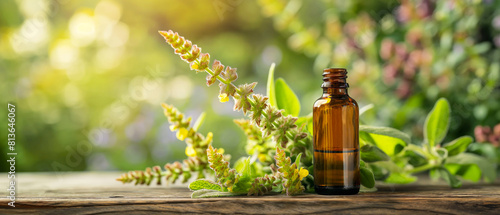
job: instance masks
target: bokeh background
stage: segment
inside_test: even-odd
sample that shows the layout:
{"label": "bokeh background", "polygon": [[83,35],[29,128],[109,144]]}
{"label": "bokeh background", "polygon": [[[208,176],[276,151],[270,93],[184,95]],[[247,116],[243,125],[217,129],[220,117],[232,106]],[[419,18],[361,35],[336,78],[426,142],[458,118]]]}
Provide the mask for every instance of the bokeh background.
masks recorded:
{"label": "bokeh background", "polygon": [[[218,87],[205,87],[205,75],[197,75],[177,56],[156,31],[171,29],[191,40],[224,64],[238,68],[238,83],[258,81],[256,92],[264,94],[269,65],[277,63],[275,77],[283,77],[298,95],[302,104],[301,115],[310,114],[312,104],[321,94],[321,72],[325,67],[346,67],[349,71],[350,94],[363,106],[373,103],[374,107],[360,118],[366,124],[396,127],[410,134],[415,142],[422,140],[425,116],[439,97],[447,97],[453,112],[448,140],[464,135],[474,136],[475,126],[490,126],[492,130],[476,128],[480,140],[497,144],[500,137],[500,126],[497,136],[492,129],[500,120],[500,0],[423,0],[397,1],[333,0],[329,1],[283,0],[134,1],[90,0],[7,0],[0,2],[0,103],[4,106],[0,112],[0,137],[7,137],[7,102],[16,104],[17,169],[23,171],[133,170],[183,159],[185,144],[174,137],[160,106],[162,102],[174,105],[194,119],[204,111],[208,114],[200,133],[214,132],[214,145],[224,148],[235,160],[244,154],[245,137],[232,120],[243,115],[232,111],[232,104],[218,103]],[[6,159],[7,145],[0,146],[0,160]],[[7,165],[2,163],[2,171],[6,171]]]}

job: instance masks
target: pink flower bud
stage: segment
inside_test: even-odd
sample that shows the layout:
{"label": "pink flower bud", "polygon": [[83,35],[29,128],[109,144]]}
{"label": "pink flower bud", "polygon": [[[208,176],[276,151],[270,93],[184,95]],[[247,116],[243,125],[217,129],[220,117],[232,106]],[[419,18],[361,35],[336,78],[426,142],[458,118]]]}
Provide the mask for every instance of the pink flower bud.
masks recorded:
{"label": "pink flower bud", "polygon": [[493,132],[494,134],[498,136],[500,136],[500,124],[498,124],[494,127]]}
{"label": "pink flower bud", "polygon": [[485,142],[487,141],[487,137],[483,132],[483,127],[481,126],[476,126],[474,130],[475,137],[477,142]]}
{"label": "pink flower bud", "polygon": [[390,39],[384,39],[382,42],[380,51],[380,55],[382,59],[387,60],[393,56],[394,54],[395,45],[393,41]]}
{"label": "pink flower bud", "polygon": [[221,61],[215,60],[213,64],[212,69],[214,73],[214,76],[218,76],[223,70],[224,69],[224,65],[223,65],[219,62]]}

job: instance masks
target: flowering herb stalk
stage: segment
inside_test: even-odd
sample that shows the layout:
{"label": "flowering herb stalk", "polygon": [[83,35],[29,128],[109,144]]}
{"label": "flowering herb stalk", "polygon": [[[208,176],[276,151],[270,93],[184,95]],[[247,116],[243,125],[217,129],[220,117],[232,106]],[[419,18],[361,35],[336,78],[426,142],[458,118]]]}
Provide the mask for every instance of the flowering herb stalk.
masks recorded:
{"label": "flowering herb stalk", "polygon": [[[278,148],[290,146],[289,151],[296,154],[305,153],[310,154],[309,150],[312,146],[312,142],[307,133],[296,125],[297,117],[283,114],[283,111],[269,104],[268,97],[258,94],[253,94],[253,90],[257,82],[237,86],[232,83],[238,78],[236,69],[222,64],[216,59],[210,68],[210,54],[201,52],[201,48],[170,30],[159,32],[183,60],[190,64],[190,68],[196,71],[209,73],[206,77],[208,87],[219,80],[219,100],[226,103],[231,96],[235,100],[234,111],[241,111],[251,119],[247,122],[243,121],[236,122],[245,130],[247,135],[253,135],[260,145],[264,145],[267,138],[272,137],[277,153],[276,159],[279,170],[275,173],[254,179],[246,174],[240,175],[234,170],[229,168],[229,164],[221,160],[222,155],[216,154],[210,146],[207,150],[210,166],[216,173],[218,183],[224,188],[231,192],[243,192],[254,195],[263,194],[272,190],[272,186],[277,185],[278,180],[283,183],[284,189],[288,195],[301,193],[305,188],[301,185],[302,178],[309,173],[303,168],[301,172],[297,169],[302,157],[297,155],[295,164],[290,164],[291,159],[286,157],[285,151]],[[265,162],[266,149],[259,151],[261,160]],[[261,138],[256,137],[259,133],[254,126],[260,129]],[[244,167],[249,168],[249,163]],[[309,159],[308,164],[312,164]],[[252,183],[248,179],[254,180]]]}
{"label": "flowering herb stalk", "polygon": [[274,141],[272,141],[270,137],[263,137],[262,132],[258,127],[252,124],[250,120],[244,119],[233,120],[244,132],[247,138],[247,141],[245,147],[247,154],[252,155],[256,155],[258,159],[263,165],[268,166],[275,162],[272,158],[271,152],[275,152],[276,145]]}
{"label": "flowering herb stalk", "polygon": [[[190,126],[191,122],[191,117],[187,118],[173,106],[165,104],[161,104],[164,110],[164,113],[171,125],[170,130],[177,133],[176,135],[179,140],[185,141],[187,145],[185,151],[188,158],[181,163],[179,162],[164,165],[165,171],[162,171],[160,166],[156,166],[152,168],[147,167],[145,171],[138,170],[127,173],[116,179],[125,183],[130,183],[135,181],[135,184],[144,184],[149,185],[153,179],[157,179],[157,185],[162,183],[161,177],[166,177],[167,182],[175,183],[182,175],[182,182],[185,183],[192,177],[192,173],[197,173],[197,179],[204,178],[206,171],[209,170],[208,163],[208,159],[206,151],[213,139],[213,133],[209,132],[205,137],[197,131],[203,120],[205,114],[202,114],[193,127]],[[219,152],[223,152],[223,149],[219,149]]]}
{"label": "flowering herb stalk", "polygon": [[245,160],[244,168],[239,172],[229,167],[229,162],[225,161],[223,155],[210,145],[207,150],[209,164],[211,169],[214,170],[217,180],[214,182],[204,179],[200,179],[193,182],[189,185],[191,190],[195,191],[192,196],[195,198],[202,197],[216,197],[232,195],[262,195],[273,192],[282,192],[288,195],[294,195],[302,193],[305,188],[301,185],[301,180],[309,174],[308,171],[302,168],[298,168],[301,155],[298,155],[295,163],[291,164],[291,159],[285,155],[285,151],[278,146],[276,149],[276,154],[275,158],[277,166],[272,165],[273,173],[265,175],[262,177],[255,177],[250,164],[250,159]]}
{"label": "flowering herb stalk", "polygon": [[[294,154],[303,153],[311,154],[308,150],[312,147],[312,141],[304,131],[295,124],[297,117],[290,116],[286,116],[279,110],[269,104],[268,97],[258,94],[253,94],[253,89],[257,83],[244,84],[237,86],[232,83],[238,78],[235,68],[224,66],[219,60],[215,60],[210,68],[210,55],[207,53],[202,53],[201,48],[171,30],[159,32],[172,47],[179,56],[185,61],[190,64],[190,68],[198,72],[205,72],[209,74],[206,77],[208,87],[219,80],[219,101],[226,102],[232,97],[235,101],[234,110],[240,110],[251,119],[252,123],[261,129],[264,138],[272,135],[274,141],[279,144],[284,148],[288,146],[297,146],[290,149]],[[310,165],[312,163],[309,158],[305,163]]]}

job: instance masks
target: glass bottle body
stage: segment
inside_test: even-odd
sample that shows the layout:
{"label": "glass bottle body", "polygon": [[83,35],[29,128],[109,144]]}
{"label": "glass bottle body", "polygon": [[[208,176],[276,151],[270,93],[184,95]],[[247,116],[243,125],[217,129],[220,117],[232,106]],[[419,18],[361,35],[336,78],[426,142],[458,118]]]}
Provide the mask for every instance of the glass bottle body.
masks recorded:
{"label": "glass bottle body", "polygon": [[314,152],[314,169],[315,189],[318,194],[342,195],[343,194],[358,194],[360,186],[360,174],[359,165],[360,161],[359,150],[359,109],[356,101],[347,95],[347,83],[345,83],[345,72],[343,81],[346,85],[327,84],[327,87],[323,87],[323,96],[316,101],[313,108]]}

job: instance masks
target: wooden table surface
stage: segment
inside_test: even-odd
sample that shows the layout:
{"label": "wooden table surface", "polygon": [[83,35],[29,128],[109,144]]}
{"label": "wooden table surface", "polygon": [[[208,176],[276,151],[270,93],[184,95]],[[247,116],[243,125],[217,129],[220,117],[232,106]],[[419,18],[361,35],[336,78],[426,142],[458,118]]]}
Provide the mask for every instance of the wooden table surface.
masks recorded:
{"label": "wooden table surface", "polygon": [[[313,194],[307,194],[291,197],[283,195],[276,195],[260,197],[234,197],[199,199],[191,199],[187,185],[135,186],[130,184],[124,185],[114,180],[121,172],[81,172],[77,173],[20,173],[16,175],[17,181],[15,209],[7,205],[9,201],[6,197],[6,189],[2,190],[0,202],[0,214],[13,214],[22,213],[35,214],[108,214],[125,212],[129,214],[180,213],[191,213],[195,214],[208,213],[254,214],[330,214],[334,213],[347,214],[433,214],[437,213],[452,214],[500,214],[500,183],[488,184],[466,184],[460,189],[451,189],[446,184],[420,180],[419,184],[401,185],[378,185],[379,191],[371,193],[362,193],[351,196],[324,196]],[[0,183],[3,188],[7,187],[8,179],[6,173],[0,173]]]}

